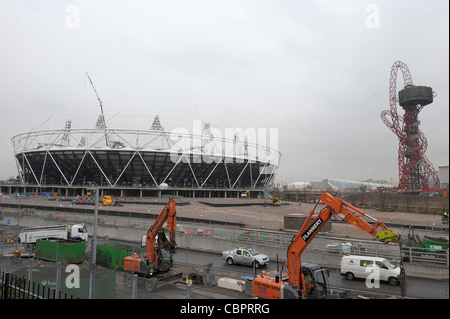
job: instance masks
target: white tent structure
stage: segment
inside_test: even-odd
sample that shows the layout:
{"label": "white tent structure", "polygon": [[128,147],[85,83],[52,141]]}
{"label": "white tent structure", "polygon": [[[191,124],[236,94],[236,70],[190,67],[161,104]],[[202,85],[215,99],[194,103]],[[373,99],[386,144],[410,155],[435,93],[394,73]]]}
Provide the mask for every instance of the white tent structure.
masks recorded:
{"label": "white tent structure", "polygon": [[381,188],[392,188],[395,186],[388,184],[372,182],[367,182],[347,180],[337,179],[325,179],[319,182],[299,182],[289,183],[286,188],[293,189],[306,189],[339,190],[375,190]]}

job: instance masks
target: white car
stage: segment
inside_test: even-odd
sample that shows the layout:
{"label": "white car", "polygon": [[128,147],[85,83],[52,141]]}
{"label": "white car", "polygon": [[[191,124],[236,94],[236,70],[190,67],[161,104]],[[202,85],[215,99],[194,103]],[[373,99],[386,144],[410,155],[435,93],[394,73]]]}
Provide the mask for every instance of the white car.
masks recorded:
{"label": "white car", "polygon": [[266,266],[270,261],[268,256],[261,253],[251,248],[247,247],[236,247],[236,248],[222,252],[222,257],[229,265],[236,264],[249,265],[253,267],[258,268],[261,266]]}

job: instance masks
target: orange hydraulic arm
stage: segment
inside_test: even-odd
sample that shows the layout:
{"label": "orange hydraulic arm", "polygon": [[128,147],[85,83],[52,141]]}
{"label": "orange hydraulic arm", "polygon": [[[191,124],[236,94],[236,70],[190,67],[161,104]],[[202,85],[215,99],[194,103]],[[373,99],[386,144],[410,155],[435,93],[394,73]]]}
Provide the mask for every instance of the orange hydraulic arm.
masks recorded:
{"label": "orange hydraulic arm", "polygon": [[[324,193],[318,198],[326,205],[311,222],[314,212],[319,201],[311,211],[302,227],[292,241],[288,250],[287,263],[290,284],[300,288],[304,296],[306,296],[306,287],[302,284],[304,277],[301,271],[301,257],[303,252],[322,227],[329,221],[333,215],[359,228],[383,242],[398,242],[401,238],[396,232],[388,229],[383,222],[378,221],[357,208],[342,200],[334,197],[328,193]],[[376,222],[372,225],[365,221],[361,216],[365,216]]]}
{"label": "orange hydraulic arm", "polygon": [[155,239],[158,234],[162,229],[165,222],[167,221],[168,223],[170,243],[169,243],[173,248],[176,244],[175,241],[176,219],[176,203],[174,199],[170,198],[169,202],[163,209],[155,221],[149,229],[147,234],[146,247],[146,257],[158,268],[158,259],[155,253]]}

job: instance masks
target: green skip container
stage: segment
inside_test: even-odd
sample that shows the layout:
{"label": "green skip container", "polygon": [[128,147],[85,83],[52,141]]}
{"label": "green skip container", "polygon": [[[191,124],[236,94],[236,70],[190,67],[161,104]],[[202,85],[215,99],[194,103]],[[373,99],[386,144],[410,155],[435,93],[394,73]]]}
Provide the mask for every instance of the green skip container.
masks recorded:
{"label": "green skip container", "polygon": [[77,264],[82,262],[85,257],[86,243],[81,241],[69,240],[58,240],[52,239],[50,240],[38,240],[36,243],[36,248],[35,257],[39,259],[57,262],[55,261],[61,262],[65,264]]}
{"label": "green skip container", "polygon": [[144,248],[117,243],[108,243],[104,244],[97,245],[96,254],[96,260],[97,264],[107,268],[113,269],[117,269],[124,270],[124,258],[133,254],[133,253],[140,254],[145,254],[145,248]]}

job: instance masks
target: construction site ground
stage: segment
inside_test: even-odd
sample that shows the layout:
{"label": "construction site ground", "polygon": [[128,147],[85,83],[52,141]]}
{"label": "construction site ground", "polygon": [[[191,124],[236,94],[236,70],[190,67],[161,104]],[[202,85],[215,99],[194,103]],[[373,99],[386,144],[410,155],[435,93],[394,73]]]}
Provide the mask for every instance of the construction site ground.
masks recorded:
{"label": "construction site ground", "polygon": [[[199,198],[195,199],[190,198],[184,199],[189,204],[177,206],[177,216],[193,218],[199,226],[203,223],[208,224],[211,219],[227,223],[240,223],[250,228],[279,231],[284,229],[284,216],[291,214],[301,214],[308,215],[315,203],[305,203],[285,202],[280,206],[263,205],[265,201],[258,199],[233,199]],[[395,212],[381,211],[360,207],[365,213],[378,220],[388,223],[406,225],[405,227],[397,230],[403,235],[408,233],[407,225],[420,226],[425,226],[430,229],[436,228],[440,237],[448,238],[448,225],[442,224],[441,215],[393,211]],[[163,206],[165,199],[157,198],[116,198],[120,201],[134,203],[126,203],[119,207],[107,207],[107,209],[112,210],[159,214]],[[342,238],[367,239],[374,239],[369,235],[351,225],[344,223],[333,223],[332,231],[327,235]],[[58,215],[57,208],[65,206],[75,206],[68,200],[22,199],[22,204],[35,205],[55,206],[54,212]],[[376,299],[397,298],[393,296],[347,291],[340,294],[342,298],[363,298]],[[208,287],[201,285],[201,288],[224,293],[224,289],[216,285]],[[1,198],[0,202],[8,202],[17,203],[18,199],[10,198]],[[231,292],[231,294],[241,298],[248,298],[245,293]],[[315,211],[319,212],[323,205],[318,205]],[[7,234],[3,232],[2,243]],[[443,228],[447,230],[442,232]]]}
{"label": "construction site ground", "polygon": [[[196,199],[188,198],[189,204],[187,205],[177,206],[177,216],[194,218],[199,224],[204,220],[206,224],[208,220],[216,220],[227,223],[239,223],[243,224],[248,228],[271,230],[284,230],[284,216],[291,214],[301,214],[308,215],[314,206],[314,203],[303,203],[300,205],[294,202],[283,202],[281,206],[263,205],[264,201],[260,199],[234,199],[200,198]],[[407,226],[425,226],[431,229],[448,228],[448,225],[444,225],[441,219],[441,215],[434,214],[416,213],[396,211],[391,212],[359,207],[363,211],[374,218],[388,224],[400,224],[405,225],[403,231],[407,233]],[[354,238],[357,239],[372,239],[374,238],[357,228],[345,223],[341,224],[333,223],[332,232],[329,233],[330,236]],[[160,203],[162,199],[157,200],[158,204],[149,204],[149,199],[135,199],[136,202],[142,201],[147,204],[126,204],[122,207],[116,208],[122,210],[130,210],[158,214],[162,208]],[[324,206],[319,204],[315,210],[316,214]],[[448,232],[442,235],[448,237]]]}
{"label": "construction site ground", "polygon": [[[281,206],[263,205],[265,201],[261,199],[231,198],[227,199],[221,198],[185,198],[176,200],[181,204],[177,206],[177,216],[196,219],[200,223],[215,220],[225,223],[240,223],[249,228],[272,230],[279,230],[284,228],[284,216],[291,214],[303,214],[308,215],[315,203],[309,203],[283,202]],[[377,210],[372,208],[358,207],[367,214],[386,223],[409,225],[417,225],[440,228],[449,226],[442,224],[441,215],[435,214],[416,213],[397,211],[390,212]],[[100,205],[100,209],[116,210],[130,212],[159,214],[163,206],[169,200],[162,198],[113,198],[125,203],[120,207],[104,206]],[[71,198],[58,198],[52,200],[33,198],[21,198],[20,203],[29,207],[35,205],[43,205],[53,207],[54,213],[58,214],[58,207],[70,207],[89,208],[93,210],[93,206],[71,204]],[[344,224],[338,225],[333,224],[333,231],[331,235],[343,235],[358,238],[371,238],[358,229]],[[18,198],[0,198],[0,203],[19,203]],[[324,206],[318,205],[316,213]],[[2,210],[13,210],[15,209],[2,208]]]}

